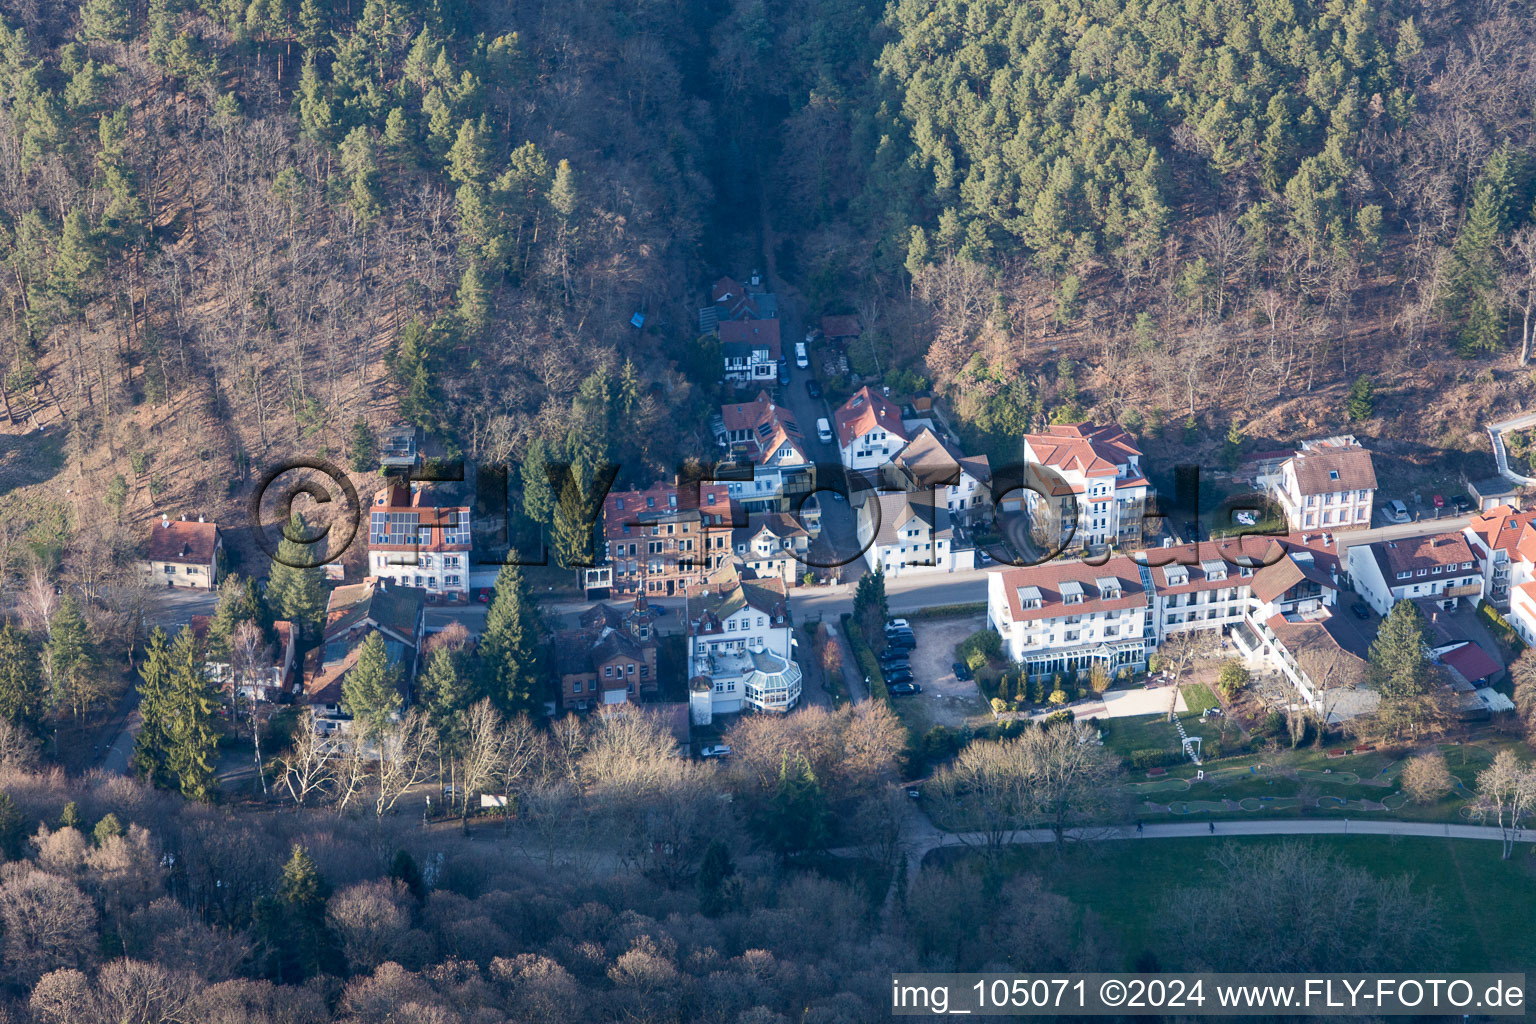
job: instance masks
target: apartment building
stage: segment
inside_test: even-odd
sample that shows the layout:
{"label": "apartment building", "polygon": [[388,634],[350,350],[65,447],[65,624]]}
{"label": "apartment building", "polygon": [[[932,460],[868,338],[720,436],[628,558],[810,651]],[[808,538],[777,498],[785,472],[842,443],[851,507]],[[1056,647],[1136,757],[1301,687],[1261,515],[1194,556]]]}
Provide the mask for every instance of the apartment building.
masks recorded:
{"label": "apartment building", "polygon": [[1489,602],[1502,611],[1510,608],[1512,585],[1529,581],[1533,561],[1536,557],[1536,529],[1531,525],[1536,519],[1536,510],[1522,512],[1508,505],[1498,505],[1475,516],[1463,532],[1483,580],[1484,595]]}
{"label": "apartment building", "polygon": [[881,469],[908,441],[908,433],[897,406],[866,385],[834,412],[834,426],[842,463],[848,469],[870,473],[877,476]]}
{"label": "apartment building", "polygon": [[456,500],[449,491],[427,483],[394,481],[375,493],[369,515],[368,552],[369,576],[391,580],[398,586],[421,588],[429,602],[467,602],[469,593],[469,566],[472,550],[471,507]]}
{"label": "apartment building", "polygon": [[1023,492],[1024,507],[1030,518],[1031,529],[1039,542],[1050,547],[1099,549],[1111,545],[1128,549],[1141,545],[1149,484],[1141,465],[1142,454],[1128,433],[1116,425],[1076,424],[1051,425],[1045,433],[1024,435],[1024,468],[1030,488]]}
{"label": "apartment building", "polygon": [[1290,530],[1336,530],[1369,528],[1376,485],[1371,453],[1359,445],[1351,434],[1302,443],[1300,450],[1280,463],[1277,473],[1265,478],[1269,491],[1284,511]]}
{"label": "apartment building", "polygon": [[647,489],[611,493],[605,498],[602,525],[604,544],[602,564],[583,573],[584,590],[590,598],[604,592],[613,597],[645,593],[654,598],[681,594],[689,583],[697,582],[731,558],[732,506],[727,484],[712,483],[683,488],[669,484],[656,484]]}
{"label": "apartment building", "polygon": [[657,613],[648,603],[644,593],[638,593],[630,610],[622,611],[601,602],[580,615],[580,628],[556,633],[555,647],[561,706],[568,710],[583,711],[617,704],[634,703],[657,692]]}
{"label": "apartment building", "polygon": [[914,492],[868,492],[856,512],[856,534],[866,563],[871,570],[879,569],[891,577],[917,572],[949,572],[973,567],[974,549],[955,550],[953,527],[949,510],[934,503],[934,491]]}
{"label": "apartment building", "polygon": [[1341,586],[1337,552],[1320,534],[1282,539],[1253,537],[1146,552],[1167,563],[1154,566],[1131,556],[1112,556],[1099,566],[1080,561],[1061,561],[991,573],[988,578],[988,624],[1002,636],[1006,653],[1032,676],[1057,673],[1082,678],[1097,664],[1112,676],[1123,669],[1142,670],[1157,647],[1169,638],[1190,630],[1214,631],[1228,638],[1239,655],[1281,669],[1310,702],[1322,684],[1308,674],[1322,664],[1363,666],[1364,639],[1348,622],[1333,615]]}
{"label": "apartment building", "polygon": [[802,673],[793,656],[792,625],[784,580],[778,578],[754,579],[728,565],[688,589],[686,607],[689,679],[695,724],[707,724],[715,714],[734,713],[746,708],[782,714],[795,707],[801,696]]}
{"label": "apartment building", "polygon": [[1433,535],[1380,541],[1367,545],[1354,545],[1348,549],[1348,568],[1355,589],[1378,614],[1385,616],[1397,601],[1405,599],[1423,599],[1443,609],[1455,609],[1463,598],[1475,605],[1483,595],[1484,575],[1465,536],[1460,533],[1443,533]]}
{"label": "apartment building", "polygon": [[805,570],[803,560],[809,549],[811,537],[795,518],[785,513],[769,513],[754,517],[750,525],[731,531],[735,561],[745,574],[759,578],[778,577],[788,586],[794,587]]}
{"label": "apartment building", "polygon": [[981,517],[990,502],[991,473],[987,456],[964,456],[952,445],[941,438],[930,427],[921,427],[883,470],[882,482],[893,489],[914,492],[932,491],[934,504],[944,506],[952,519],[964,523]]}
{"label": "apartment building", "polygon": [[815,490],[815,472],[804,446],[803,434],[789,409],[774,402],[768,392],[762,391],[754,401],[733,403],[722,407],[719,422],[721,444],[728,449],[729,459],[719,475],[725,478],[731,499],[746,513],[792,511],[802,497]]}

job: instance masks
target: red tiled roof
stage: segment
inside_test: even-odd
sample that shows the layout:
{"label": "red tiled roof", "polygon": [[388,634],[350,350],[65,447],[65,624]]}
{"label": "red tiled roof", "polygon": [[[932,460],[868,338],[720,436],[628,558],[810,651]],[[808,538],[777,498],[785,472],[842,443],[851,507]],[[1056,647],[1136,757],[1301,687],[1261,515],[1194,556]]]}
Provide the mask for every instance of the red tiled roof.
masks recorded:
{"label": "red tiled roof", "polygon": [[147,547],[147,561],[202,565],[213,563],[218,544],[218,529],[216,524],[184,521],[161,522],[153,525]]}
{"label": "red tiled roof", "polygon": [[1504,667],[1476,643],[1469,642],[1440,656],[1441,662],[1452,667],[1470,682],[1490,677],[1498,673]]}
{"label": "red tiled roof", "polygon": [[722,419],[728,432],[745,431],[750,433],[756,449],[752,452],[755,461],[761,462],[778,451],[786,441],[790,442],[798,453],[804,458],[803,436],[788,409],[774,403],[767,392],[763,390],[753,402],[734,403],[722,407]]}
{"label": "red tiled roof", "polygon": [[1082,423],[1050,426],[1045,434],[1026,434],[1025,439],[1041,464],[1057,469],[1078,471],[1088,476],[1114,476],[1119,466],[1128,465],[1132,456],[1138,457],[1142,454],[1128,434],[1116,425],[1097,426]]}
{"label": "red tiled roof", "polygon": [[749,319],[723,322],[719,326],[719,336],[722,346],[733,345],[749,345],[755,347],[766,347],[770,358],[777,361],[780,357],[780,325],[778,319]]}
{"label": "red tiled roof", "polygon": [[[1109,558],[1103,565],[1091,565],[1081,562],[1059,562],[1002,570],[1002,586],[1008,602],[1010,616],[1015,622],[1143,607],[1147,606],[1147,596],[1141,582],[1140,568],[1130,556],[1120,555]],[[1083,601],[1069,605],[1064,603],[1061,588],[1064,583],[1076,583],[1082,587]],[[1042,607],[1026,609],[1022,606],[1019,590],[1031,587],[1039,591]],[[1119,597],[1103,597],[1098,581],[1112,579],[1119,585]]]}
{"label": "red tiled roof", "polygon": [[845,447],[858,438],[877,428],[885,431],[905,441],[907,436],[899,411],[895,405],[866,386],[849,398],[834,414],[835,425],[840,445]]}
{"label": "red tiled roof", "polygon": [[703,517],[706,525],[715,528],[730,529],[733,518],[728,483],[700,483],[696,491],[691,487],[680,488],[671,484],[658,483],[643,491],[637,490],[610,493],[605,499],[603,521],[605,539],[615,539],[624,536],[624,525],[651,522],[676,522]]}
{"label": "red tiled roof", "polygon": [[1524,531],[1536,518],[1536,510],[1522,512],[1508,505],[1500,505],[1474,516],[1466,529],[1477,539],[1485,553],[1500,550],[1513,553]]}
{"label": "red tiled roof", "polygon": [[1321,444],[1309,450],[1297,452],[1291,459],[1300,495],[1318,495],[1351,490],[1374,490],[1377,485],[1370,452],[1358,445]]}
{"label": "red tiled roof", "polygon": [[1454,566],[1473,561],[1471,549],[1463,536],[1456,532],[1428,536],[1404,538],[1373,543],[1371,548],[1390,586],[1398,573],[1437,567]]}

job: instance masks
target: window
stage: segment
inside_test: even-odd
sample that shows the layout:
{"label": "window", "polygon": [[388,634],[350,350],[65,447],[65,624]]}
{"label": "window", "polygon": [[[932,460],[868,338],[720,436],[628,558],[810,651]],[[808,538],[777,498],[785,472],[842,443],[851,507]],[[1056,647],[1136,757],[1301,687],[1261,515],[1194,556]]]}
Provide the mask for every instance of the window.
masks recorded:
{"label": "window", "polygon": [[583,681],[577,678],[572,685],[572,692],[578,694],[583,693]]}

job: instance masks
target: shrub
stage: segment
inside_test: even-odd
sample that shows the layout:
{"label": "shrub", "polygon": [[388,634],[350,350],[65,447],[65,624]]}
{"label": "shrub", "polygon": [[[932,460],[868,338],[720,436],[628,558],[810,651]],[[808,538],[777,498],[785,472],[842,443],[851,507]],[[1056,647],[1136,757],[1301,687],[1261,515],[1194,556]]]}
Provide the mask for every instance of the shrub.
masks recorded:
{"label": "shrub", "polygon": [[1163,767],[1178,763],[1182,758],[1181,752],[1162,749],[1141,749],[1131,752],[1131,762],[1134,768],[1145,770],[1156,767]]}
{"label": "shrub", "polygon": [[984,629],[974,633],[959,644],[956,649],[957,656],[973,670],[981,668],[990,661],[1000,661],[1002,657],[1002,642],[999,634],[989,629]]}
{"label": "shrub", "polygon": [[999,697],[995,697],[989,702],[994,715],[1001,715],[1008,710],[1008,706],[1006,702]]}
{"label": "shrub", "polygon": [[1058,706],[1066,704],[1069,699],[1067,693],[1063,690],[1058,688],[1052,691],[1049,695],[1047,699],[1050,704]]}
{"label": "shrub", "polygon": [[1424,805],[1438,801],[1454,788],[1454,782],[1443,755],[1435,752],[1411,758],[1404,767],[1400,781],[1404,793],[1417,804]]}
{"label": "shrub", "polygon": [[1251,677],[1250,672],[1240,660],[1234,658],[1227,661],[1223,664],[1217,683],[1218,689],[1224,699],[1230,702],[1242,688],[1249,684]]}

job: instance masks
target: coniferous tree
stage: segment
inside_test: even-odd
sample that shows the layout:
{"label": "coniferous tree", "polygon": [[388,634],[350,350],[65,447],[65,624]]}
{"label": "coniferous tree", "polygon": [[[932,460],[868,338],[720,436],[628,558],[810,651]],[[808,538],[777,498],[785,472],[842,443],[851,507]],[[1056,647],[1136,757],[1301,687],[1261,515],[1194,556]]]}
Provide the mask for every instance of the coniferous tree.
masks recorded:
{"label": "coniferous tree", "polygon": [[265,953],[267,975],[280,983],[293,983],[337,967],[335,944],[325,921],[325,909],[332,889],[304,847],[295,844],[283,869],[277,892],[258,901],[255,911],[255,935]]}
{"label": "coniferous tree", "polygon": [[219,584],[219,600],[209,624],[208,637],[208,653],[217,660],[227,660],[229,653],[229,642],[242,622],[253,622],[265,633],[271,624],[255,580],[231,573]]}
{"label": "coniferous tree", "polygon": [[542,438],[534,438],[529,444],[520,467],[524,513],[530,520],[543,526],[549,526],[553,522],[555,502],[555,491],[548,474],[549,454],[548,447]]}
{"label": "coniferous tree", "polygon": [[169,718],[172,698],[172,668],[168,638],[163,629],[157,627],[151,634],[139,672],[140,680],[138,686],[141,726],[136,736],[132,761],[135,772],[152,785],[162,788],[169,783],[168,753],[171,741],[166,732],[166,724]]}
{"label": "coniferous tree", "polygon": [[0,630],[0,717],[34,733],[40,728],[47,706],[47,695],[44,688],[38,652],[26,633],[7,623]]}
{"label": "coniferous tree", "polygon": [[78,604],[71,595],[62,599],[49,624],[49,637],[44,654],[44,666],[51,690],[51,701],[54,706],[69,706],[77,717],[99,699],[99,684],[100,658]]}
{"label": "coniferous tree", "polygon": [[1350,419],[1356,421],[1368,419],[1373,413],[1374,405],[1374,387],[1371,378],[1365,374],[1360,374],[1352,384],[1347,404],[1347,412]]}
{"label": "coniferous tree", "polygon": [[366,420],[360,417],[354,423],[348,437],[348,452],[353,471],[361,473],[369,472],[379,468],[377,443],[372,430]]}
{"label": "coniferous tree", "polygon": [[28,834],[30,830],[22,813],[8,793],[0,792],[0,857],[7,861],[18,860],[25,856]]}
{"label": "coniferous tree", "polygon": [[1426,635],[1423,617],[1412,601],[1401,600],[1396,602],[1381,625],[1369,651],[1368,680],[1381,696],[1377,715],[1384,726],[1396,734],[1406,729],[1416,735],[1421,728],[1435,717],[1434,683],[1426,650]]}
{"label": "coniferous tree", "polygon": [[81,30],[80,37],[89,41],[108,42],[124,39],[129,35],[131,12],[129,6],[121,0],[87,0],[80,8]]}
{"label": "coniferous tree", "polygon": [[458,653],[446,648],[439,648],[433,652],[417,685],[419,700],[438,735],[441,747],[452,750],[460,716],[478,697],[471,678],[462,670]]}
{"label": "coniferous tree", "polygon": [[572,466],[562,483],[552,518],[552,539],[556,560],[561,567],[571,569],[594,564],[594,545],[596,537],[596,525],[593,504],[586,481],[590,478],[583,461]]}
{"label": "coniferous tree", "polygon": [[166,739],[165,769],[176,781],[183,796],[198,801],[211,801],[217,790],[216,762],[218,739],[216,716],[220,700],[207,676],[205,665],[198,651],[198,641],[190,628],[183,628],[169,650],[169,695],[165,706],[166,718],[161,729]]}
{"label": "coniferous tree", "polygon": [[504,714],[513,714],[533,708],[542,696],[541,640],[538,613],[518,565],[504,565],[498,575],[481,637],[475,652],[481,692],[492,700]]}
{"label": "coniferous tree", "polygon": [[313,636],[319,629],[327,603],[321,554],[316,550],[317,545],[304,543],[309,531],[301,513],[295,508],[278,545],[277,555],[272,561],[266,595],[268,605],[277,617],[298,623],[307,636]]}
{"label": "coniferous tree", "polygon": [[393,713],[399,709],[403,701],[400,689],[401,667],[391,663],[382,633],[373,630],[362,643],[354,666],[343,681],[343,706],[369,738],[378,736]]}

